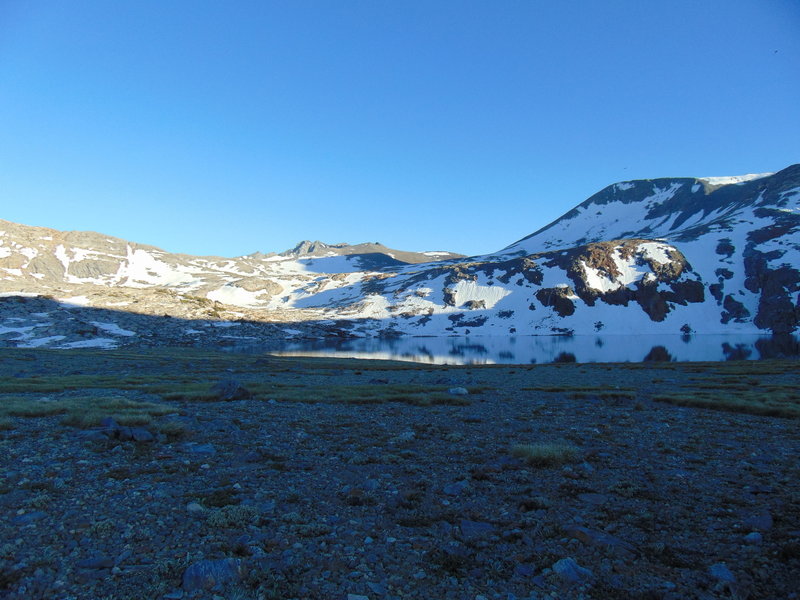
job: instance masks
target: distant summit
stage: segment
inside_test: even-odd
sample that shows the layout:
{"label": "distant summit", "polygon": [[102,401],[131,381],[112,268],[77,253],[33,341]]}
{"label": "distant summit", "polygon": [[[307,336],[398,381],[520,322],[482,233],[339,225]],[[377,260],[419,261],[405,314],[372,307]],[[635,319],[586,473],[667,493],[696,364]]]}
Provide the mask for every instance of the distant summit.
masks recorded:
{"label": "distant summit", "polygon": [[[368,242],[352,245],[345,243],[329,244],[319,241],[304,240],[298,243],[295,247],[279,254],[280,256],[301,258],[306,257],[342,256],[361,255],[384,255],[399,264],[415,264],[434,261],[461,258],[465,255],[443,251],[414,252],[391,249],[378,242]],[[383,266],[389,266],[388,262]],[[374,256],[372,260],[377,260]]]}

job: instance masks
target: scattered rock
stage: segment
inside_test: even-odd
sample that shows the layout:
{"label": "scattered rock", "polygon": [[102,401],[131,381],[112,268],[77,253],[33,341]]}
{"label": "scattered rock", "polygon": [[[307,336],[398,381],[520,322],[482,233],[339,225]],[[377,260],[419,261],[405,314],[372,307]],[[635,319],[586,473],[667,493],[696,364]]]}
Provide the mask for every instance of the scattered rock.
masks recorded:
{"label": "scattered rock", "polygon": [[630,544],[606,532],[594,530],[581,526],[575,525],[565,526],[565,532],[572,537],[586,544],[602,547],[615,553],[622,555],[631,555],[635,553],[634,547]]}
{"label": "scattered rock", "polygon": [[553,564],[552,569],[556,573],[563,579],[572,583],[580,583],[591,579],[595,576],[592,571],[582,567],[572,558],[564,558]]}
{"label": "scattered rock", "polygon": [[763,532],[768,531],[773,528],[773,519],[771,515],[768,511],[765,510],[745,519],[744,522],[745,527],[754,530]]}
{"label": "scattered rock", "polygon": [[752,545],[758,545],[762,543],[763,537],[761,533],[757,532],[752,532],[743,537],[745,542],[746,543]]}
{"label": "scattered rock", "polygon": [[146,429],[142,428],[131,428],[131,436],[134,441],[139,442],[151,442],[155,440],[153,434]]}
{"label": "scattered rock", "polygon": [[413,431],[405,431],[393,437],[393,441],[402,443],[403,442],[409,442],[414,440],[416,436]]}
{"label": "scattered rock", "polygon": [[724,563],[717,563],[709,567],[708,571],[711,576],[723,583],[734,583],[736,579],[734,575]]}
{"label": "scattered rock", "polygon": [[469,395],[469,391],[466,388],[462,387],[453,387],[448,389],[448,393],[452,395],[457,395],[461,396],[465,395]]}
{"label": "scattered rock", "polygon": [[197,455],[203,456],[208,455],[212,455],[216,454],[216,450],[213,444],[208,443],[186,442],[182,447],[187,453]]}
{"label": "scattered rock", "polygon": [[41,511],[34,511],[15,516],[11,520],[12,524],[17,525],[26,525],[42,519],[48,516],[47,514]]}
{"label": "scattered rock", "polygon": [[462,480],[457,482],[448,484],[443,487],[443,492],[448,495],[455,496],[459,495],[465,491],[469,486],[468,480]]}
{"label": "scattered rock", "polygon": [[495,532],[494,526],[489,523],[483,522],[478,522],[465,519],[462,519],[460,523],[460,530],[461,538],[465,541],[470,541],[487,537]]}

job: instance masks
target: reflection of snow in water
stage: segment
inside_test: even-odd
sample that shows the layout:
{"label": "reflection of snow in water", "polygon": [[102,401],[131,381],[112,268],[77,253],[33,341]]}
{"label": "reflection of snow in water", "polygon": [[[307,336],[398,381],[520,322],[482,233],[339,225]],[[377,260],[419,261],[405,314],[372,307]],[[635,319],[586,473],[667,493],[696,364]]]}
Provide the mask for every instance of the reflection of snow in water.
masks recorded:
{"label": "reflection of snow in water", "polygon": [[456,337],[377,339],[359,339],[335,342],[310,342],[289,344],[274,353],[281,355],[296,356],[334,356],[342,358],[361,358],[402,360],[436,364],[524,364],[560,361],[593,362],[640,362],[644,360],[714,361],[769,358],[777,356],[800,356],[800,339],[793,336],[778,336],[738,334],[734,335],[596,335],[574,336]]}

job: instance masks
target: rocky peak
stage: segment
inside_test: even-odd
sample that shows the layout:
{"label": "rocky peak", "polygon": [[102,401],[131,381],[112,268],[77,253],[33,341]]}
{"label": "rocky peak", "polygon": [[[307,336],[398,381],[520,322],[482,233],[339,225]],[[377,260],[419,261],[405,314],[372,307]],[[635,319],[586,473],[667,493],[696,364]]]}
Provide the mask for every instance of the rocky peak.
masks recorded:
{"label": "rocky peak", "polygon": [[331,250],[344,248],[348,246],[348,243],[329,244],[319,241],[303,240],[296,245],[295,247],[280,254],[282,256],[297,256],[310,255]]}

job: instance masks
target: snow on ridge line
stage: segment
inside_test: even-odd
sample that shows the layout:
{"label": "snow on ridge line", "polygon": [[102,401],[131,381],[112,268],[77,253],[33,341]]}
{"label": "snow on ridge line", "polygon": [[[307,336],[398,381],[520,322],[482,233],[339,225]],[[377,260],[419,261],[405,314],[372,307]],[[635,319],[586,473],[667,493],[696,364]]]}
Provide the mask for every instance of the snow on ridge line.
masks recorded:
{"label": "snow on ridge line", "polygon": [[698,180],[703,181],[711,185],[726,185],[737,184],[755,180],[774,175],[774,173],[761,173],[759,174],[748,174],[736,176],[710,177],[699,177]]}

